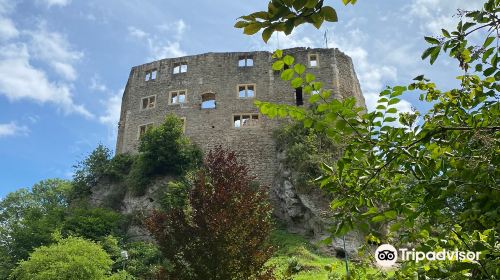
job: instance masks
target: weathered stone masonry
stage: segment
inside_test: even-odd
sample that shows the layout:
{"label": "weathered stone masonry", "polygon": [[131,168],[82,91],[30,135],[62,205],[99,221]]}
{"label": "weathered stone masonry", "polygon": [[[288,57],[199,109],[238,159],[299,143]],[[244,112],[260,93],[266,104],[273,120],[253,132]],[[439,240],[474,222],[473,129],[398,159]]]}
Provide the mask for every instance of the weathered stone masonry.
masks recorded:
{"label": "weathered stone masonry", "polygon": [[[212,53],[161,60],[138,66],[132,68],[123,97],[116,150],[117,153],[136,152],[140,130],[140,126],[148,124],[159,125],[167,114],[173,113],[185,120],[185,134],[205,151],[219,145],[236,151],[261,183],[271,186],[278,167],[275,145],[272,136],[272,131],[279,125],[279,121],[269,119],[259,114],[257,124],[235,128],[234,117],[259,113],[253,102],[258,100],[289,104],[295,104],[295,90],[290,88],[289,83],[280,79],[279,73],[274,73],[271,68],[273,61],[271,53],[263,51],[252,52]],[[337,49],[326,49],[295,48],[284,50],[285,54],[293,55],[298,62],[308,66],[308,70],[324,83],[324,88],[333,90],[335,98],[351,96],[356,97],[360,106],[364,106],[364,101],[351,59]],[[202,97],[206,92],[215,94],[215,109],[201,109]],[[238,85],[254,85],[253,98],[239,98]],[[185,103],[180,104],[171,104],[171,92],[186,91]],[[239,66],[239,61],[244,57],[250,58],[245,66]],[[312,68],[309,62],[311,58],[316,60],[316,66]],[[307,105],[307,95],[303,103]]]}

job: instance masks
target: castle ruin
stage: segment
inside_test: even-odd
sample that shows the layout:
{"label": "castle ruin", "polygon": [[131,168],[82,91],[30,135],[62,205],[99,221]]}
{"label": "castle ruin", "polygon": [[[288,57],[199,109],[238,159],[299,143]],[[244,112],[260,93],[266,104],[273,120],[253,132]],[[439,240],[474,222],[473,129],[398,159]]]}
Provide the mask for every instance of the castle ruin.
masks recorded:
{"label": "castle ruin", "polygon": [[[161,60],[137,66],[132,68],[123,96],[116,149],[117,153],[136,152],[140,136],[149,127],[161,124],[167,114],[172,113],[183,119],[185,134],[205,152],[219,145],[237,152],[242,160],[262,184],[272,185],[274,176],[277,171],[276,151],[271,132],[279,125],[279,120],[269,119],[262,115],[254,105],[255,100],[302,106],[307,103],[307,96],[303,95],[300,89],[292,89],[287,81],[281,80],[279,73],[272,70],[273,59],[272,53],[264,51],[254,52],[210,53]],[[284,54],[289,54],[295,57],[295,61],[308,66],[307,70],[323,82],[325,89],[332,89],[334,98],[353,96],[357,99],[359,106],[365,106],[364,101],[351,59],[337,49],[323,48],[293,48],[284,50]]]}

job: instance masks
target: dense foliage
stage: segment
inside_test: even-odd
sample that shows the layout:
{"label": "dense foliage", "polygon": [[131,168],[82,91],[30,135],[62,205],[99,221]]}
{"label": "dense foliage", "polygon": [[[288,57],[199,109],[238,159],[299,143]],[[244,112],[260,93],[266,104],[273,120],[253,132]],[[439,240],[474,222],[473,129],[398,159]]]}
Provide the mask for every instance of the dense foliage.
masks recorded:
{"label": "dense foliage", "polygon": [[333,164],[340,155],[340,148],[338,144],[334,143],[330,137],[324,133],[320,134],[310,128],[305,128],[302,124],[297,122],[285,125],[274,131],[274,138],[276,141],[276,145],[278,152],[283,153],[285,166],[288,169],[293,171],[291,175],[297,183],[296,185],[304,191],[310,191],[311,181],[324,173],[320,168],[322,163]]}
{"label": "dense foliage", "polygon": [[168,115],[160,126],[150,129],[140,138],[139,154],[133,164],[132,169],[128,177],[127,181],[131,188],[138,194],[142,194],[145,188],[151,181],[151,179],[158,175],[173,174],[182,174],[199,166],[202,160],[202,155],[201,151],[197,146],[193,145],[183,132],[183,121],[174,115]]}
{"label": "dense foliage", "polygon": [[[335,199],[331,204],[337,213],[337,226],[331,233],[338,236],[354,229],[365,231],[373,242],[389,242],[397,246],[411,244],[417,249],[425,252],[444,249],[467,251],[480,251],[482,257],[479,262],[444,261],[438,262],[404,262],[393,278],[403,279],[417,275],[424,277],[464,279],[491,279],[500,274],[499,212],[500,196],[499,182],[500,118],[498,58],[499,0],[487,0],[480,11],[460,11],[460,21],[455,31],[442,30],[443,37],[425,37],[432,46],[423,53],[422,59],[430,58],[431,65],[443,51],[457,61],[464,73],[460,78],[460,88],[443,91],[423,76],[419,76],[409,85],[388,88],[382,92],[375,111],[367,113],[356,107],[354,99],[339,100],[332,98],[331,91],[322,90],[322,84],[311,74],[306,72],[306,67],[281,51],[276,51],[273,69],[282,71],[281,79],[288,80],[293,88],[303,87],[305,94],[318,90],[320,94],[310,95],[309,102],[315,106],[305,108],[261,102],[256,102],[262,113],[272,117],[290,117],[319,133],[325,133],[340,143],[345,143],[343,157],[333,165],[323,164],[323,171],[328,173],[317,181],[321,187],[329,191]],[[427,112],[399,113],[396,106],[404,92],[418,92],[421,101],[431,103],[432,109]],[[266,16],[285,21],[289,16],[271,11]],[[372,223],[386,225],[382,231],[373,231]],[[470,44],[483,36],[480,46]],[[472,33],[476,38],[469,41]],[[305,2],[295,0],[292,4]]]}
{"label": "dense foliage", "polygon": [[69,201],[68,198],[71,192],[71,183],[61,180],[45,180],[34,185],[30,190],[22,189],[9,194],[0,201],[0,279],[6,279],[12,269],[18,261],[25,259],[34,248],[44,245],[52,243],[52,233],[58,227],[62,226],[65,213]]}
{"label": "dense foliage", "polygon": [[171,207],[166,211],[157,211],[152,214],[147,221],[147,226],[155,238],[165,258],[169,260],[172,265],[164,272],[172,279],[252,279],[261,275],[264,263],[271,257],[272,251],[268,241],[268,237],[272,227],[270,217],[270,206],[267,202],[267,192],[259,187],[253,187],[246,167],[237,162],[234,152],[227,152],[219,148],[209,153],[206,159],[204,167],[199,173],[193,188],[189,190],[187,204],[183,207]]}
{"label": "dense foliage", "polygon": [[97,280],[114,279],[126,279],[126,274],[111,276],[111,266],[113,262],[105,251],[97,244],[80,238],[70,237],[66,239],[62,239],[56,244],[40,247],[30,254],[29,259],[21,262],[11,275],[9,279],[18,280],[56,280],[61,279],[70,280],[93,279]]}

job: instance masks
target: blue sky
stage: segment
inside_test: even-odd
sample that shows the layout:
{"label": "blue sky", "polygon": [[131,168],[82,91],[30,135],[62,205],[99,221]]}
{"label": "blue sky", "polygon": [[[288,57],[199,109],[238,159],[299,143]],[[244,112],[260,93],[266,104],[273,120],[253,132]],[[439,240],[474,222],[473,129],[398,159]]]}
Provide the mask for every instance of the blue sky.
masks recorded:
{"label": "blue sky", "polygon": [[[28,1],[0,0],[0,197],[21,187],[29,187],[40,180],[50,178],[71,178],[72,166],[101,143],[114,149],[121,97],[131,67],[161,58],[212,52],[267,50],[297,46],[312,47],[325,47],[323,33],[327,33],[329,47],[338,47],[352,57],[368,106],[372,107],[378,92],[386,85],[402,84],[423,73],[435,80],[441,88],[451,88],[457,83],[453,78],[457,68],[454,61],[441,59],[432,67],[419,59],[426,46],[422,36],[438,33],[441,27],[452,27],[457,20],[452,16],[458,8],[478,8],[483,0],[387,0],[383,1],[361,0],[355,6],[343,7],[340,0],[324,1],[338,9],[340,23],[326,24],[319,30],[309,26],[299,28],[288,37],[274,35],[267,45],[262,42],[259,35],[248,37],[232,27],[238,16],[264,9],[268,1],[203,0],[191,1],[129,0],[34,0]],[[429,108],[417,101],[416,96],[407,95],[399,108],[407,111],[412,106],[424,111]]]}

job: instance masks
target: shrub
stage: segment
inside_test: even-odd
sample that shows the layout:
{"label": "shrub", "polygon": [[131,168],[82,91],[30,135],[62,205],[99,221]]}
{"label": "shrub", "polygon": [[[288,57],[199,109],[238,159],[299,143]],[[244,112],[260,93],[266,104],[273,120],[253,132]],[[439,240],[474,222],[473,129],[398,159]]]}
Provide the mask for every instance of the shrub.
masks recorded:
{"label": "shrub", "polygon": [[156,240],[163,254],[172,264],[171,269],[165,269],[164,273],[176,279],[250,279],[261,277],[264,263],[272,256],[272,249],[268,241],[269,235],[272,228],[271,219],[271,208],[267,201],[267,192],[262,188],[251,188],[252,177],[248,175],[248,169],[237,162],[235,154],[218,148],[207,156],[204,168],[199,173],[193,189],[189,191],[188,205],[183,208],[174,208],[168,211],[156,211],[146,220],[146,225]]}
{"label": "shrub", "polygon": [[119,154],[112,158],[108,163],[106,167],[104,175],[111,179],[111,180],[118,181],[122,180],[127,175],[128,175],[133,164],[135,157],[127,153]]}
{"label": "shrub", "polygon": [[[340,154],[340,149],[334,145],[333,140],[325,134],[317,133],[311,129],[305,128],[300,122],[295,122],[276,129],[273,135],[276,140],[278,149],[285,153],[285,158],[284,162],[286,167],[294,171],[296,181],[298,186],[305,186],[310,185],[310,181],[322,175],[320,167],[322,163],[332,164]],[[302,190],[306,192],[309,188]]]}
{"label": "shrub", "polygon": [[141,137],[139,149],[140,154],[133,164],[127,180],[128,184],[136,195],[143,195],[147,185],[150,184],[152,178],[158,175],[173,174],[183,174],[188,171],[199,166],[202,160],[202,154],[200,149],[196,146],[190,143],[189,139],[183,134],[183,121],[174,115],[170,114],[160,126],[150,129]]}
{"label": "shrub", "polygon": [[97,184],[106,172],[109,163],[111,159],[111,153],[109,149],[103,145],[99,144],[96,149],[89,154],[89,156],[82,161],[78,162],[74,167],[75,171],[73,177],[73,198],[80,198],[87,197],[91,192],[91,188],[97,185]]}
{"label": "shrub", "polygon": [[115,234],[119,233],[120,225],[122,221],[122,215],[114,211],[102,208],[96,208],[78,207],[70,210],[66,218],[62,228],[62,234],[69,235],[78,236],[97,241],[111,234]]}
{"label": "shrub", "polygon": [[[89,279],[93,279],[97,280],[106,279],[110,276],[112,261],[108,255],[98,244],[81,238],[73,237],[61,240],[56,244],[49,246],[43,246],[36,249],[30,256],[28,260],[20,262],[18,267],[11,274],[10,279],[17,280],[51,280],[66,279],[70,280]],[[126,278],[117,278],[121,280]]]}

